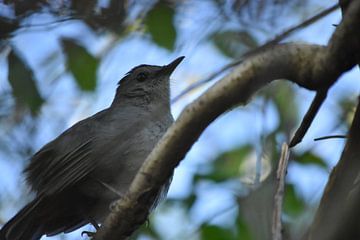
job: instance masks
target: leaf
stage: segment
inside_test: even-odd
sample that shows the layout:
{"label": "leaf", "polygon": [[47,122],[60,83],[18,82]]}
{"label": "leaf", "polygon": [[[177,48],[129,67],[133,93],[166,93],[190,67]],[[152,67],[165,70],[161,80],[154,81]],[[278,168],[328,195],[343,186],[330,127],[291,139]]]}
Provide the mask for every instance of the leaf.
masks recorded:
{"label": "leaf", "polygon": [[174,49],[176,38],[176,30],[174,26],[174,16],[175,12],[173,8],[170,7],[162,1],[158,1],[160,2],[154,6],[147,14],[145,21],[148,30],[154,42],[158,45],[172,51]]}
{"label": "leaf", "polygon": [[304,201],[297,194],[293,185],[291,184],[286,184],[285,190],[284,203],[284,212],[289,215],[294,217],[298,216],[304,212],[306,205]]}
{"label": "leaf", "polygon": [[328,167],[325,161],[320,157],[311,152],[306,152],[303,154],[295,157],[297,161],[298,162],[302,164],[314,164],[319,166],[325,169],[329,168]]}
{"label": "leaf", "polygon": [[182,200],[185,205],[187,209],[191,209],[193,205],[196,201],[197,199],[197,195],[195,193],[191,193],[189,196]]}
{"label": "leaf", "polygon": [[39,110],[41,106],[44,102],[44,99],[42,98],[36,85],[34,74],[32,70],[22,60],[13,50],[8,56],[9,72],[8,76],[10,85],[12,86],[13,95],[18,103],[26,106],[30,109],[33,114],[36,114]]}
{"label": "leaf", "polygon": [[234,239],[234,235],[229,229],[225,229],[214,225],[205,225],[201,227],[201,239],[208,240],[232,240]]}
{"label": "leaf", "polygon": [[89,54],[86,49],[79,45],[68,39],[62,39],[62,44],[67,61],[67,66],[70,71],[73,75],[78,85],[82,90],[87,91],[91,91],[95,90],[97,81],[96,75],[98,63],[99,63],[98,59]]}
{"label": "leaf", "polygon": [[195,182],[201,179],[208,179],[217,182],[225,181],[231,178],[238,178],[241,174],[241,168],[243,161],[251,152],[253,148],[249,144],[241,147],[224,153],[217,157],[213,163],[213,168],[210,172],[203,174],[194,176],[194,180]]}
{"label": "leaf", "polygon": [[270,84],[268,88],[264,91],[264,94],[267,98],[272,100],[277,110],[279,118],[279,124],[278,129],[288,135],[290,132],[296,125],[298,121],[298,104],[296,100],[295,92],[293,86],[290,84],[284,84],[284,82],[275,82]]}
{"label": "leaf", "polygon": [[256,40],[249,32],[245,31],[235,31],[229,30],[231,31],[226,31],[213,34],[211,37],[211,39],[217,48],[226,56],[232,58],[240,58],[243,54],[252,49],[258,46],[258,44]]}

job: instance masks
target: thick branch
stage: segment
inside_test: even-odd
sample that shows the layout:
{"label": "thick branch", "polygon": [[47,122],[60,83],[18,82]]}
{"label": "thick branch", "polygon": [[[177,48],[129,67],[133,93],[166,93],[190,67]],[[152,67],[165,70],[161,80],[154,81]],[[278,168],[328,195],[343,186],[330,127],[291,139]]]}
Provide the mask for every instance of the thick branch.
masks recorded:
{"label": "thick branch", "polygon": [[360,105],[359,103],[350,129],[347,142],[339,162],[332,172],[322,198],[313,224],[305,239],[324,240],[351,239],[360,239],[360,230],[359,226],[360,216],[360,204],[359,206],[360,194],[359,178],[360,168]]}
{"label": "thick branch", "polygon": [[[359,35],[351,35],[356,31],[349,26],[359,26],[360,18],[350,14],[351,18],[346,17],[337,29],[330,43],[331,49],[322,46],[301,44],[287,44],[275,46],[264,52],[251,57],[216,84],[191,104],[187,106],[177,120],[169,129],[148,157],[136,176],[127,194],[116,203],[113,210],[100,230],[96,234],[94,239],[104,239],[108,240],[117,239],[124,239],[146,220],[150,208],[157,192],[172,174],[174,169],[184,157],[205,128],[220,115],[237,105],[246,103],[255,92],[272,80],[281,79],[288,79],[308,89],[319,90],[330,85],[345,71],[350,69],[355,63],[348,62],[344,65],[344,55],[352,49],[359,46],[346,37],[357,38],[360,43]],[[349,12],[356,12],[360,17],[360,0]]]}

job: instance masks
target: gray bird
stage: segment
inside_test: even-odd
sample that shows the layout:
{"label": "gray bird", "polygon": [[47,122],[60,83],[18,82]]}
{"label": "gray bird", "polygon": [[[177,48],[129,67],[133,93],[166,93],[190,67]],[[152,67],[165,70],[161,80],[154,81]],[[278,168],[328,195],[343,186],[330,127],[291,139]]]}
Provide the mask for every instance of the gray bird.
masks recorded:
{"label": "gray bird", "polygon": [[31,159],[25,171],[28,183],[36,194],[35,199],[29,203],[4,225],[0,232],[0,240],[39,240],[43,235],[52,236],[63,232],[68,233],[86,224],[91,223],[96,227],[101,224],[109,212],[109,205],[126,192],[138,170],[155,145],[173,121],[170,109],[170,96],[169,77],[184,57],[180,57],[169,64],[164,66],[140,65],[129,71],[119,83],[114,100],[109,108],[103,110],[88,118],[77,123],[40,149]]}

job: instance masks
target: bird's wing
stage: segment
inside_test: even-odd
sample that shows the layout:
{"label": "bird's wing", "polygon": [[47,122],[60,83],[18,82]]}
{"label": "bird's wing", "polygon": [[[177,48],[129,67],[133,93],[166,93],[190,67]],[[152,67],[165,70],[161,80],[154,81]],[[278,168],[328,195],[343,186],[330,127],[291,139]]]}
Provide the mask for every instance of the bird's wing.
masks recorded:
{"label": "bird's wing", "polygon": [[62,191],[66,188],[73,185],[81,180],[94,170],[97,166],[94,157],[94,142],[96,138],[96,130],[100,121],[98,121],[102,114],[100,114],[79,122],[59,136],[59,137],[46,145],[32,157],[29,165],[25,170],[28,182],[31,186],[33,190],[39,194],[43,194],[47,195]]}
{"label": "bird's wing", "polygon": [[35,165],[31,165],[26,170],[28,173],[28,179],[35,191],[39,193],[51,194],[60,191],[73,184],[76,183],[94,169],[95,165],[87,159],[91,153],[91,139],[88,140],[65,154],[61,155],[56,154],[56,151],[46,149],[33,157],[36,158],[36,162],[44,162],[36,166],[39,168],[35,173],[34,169]]}

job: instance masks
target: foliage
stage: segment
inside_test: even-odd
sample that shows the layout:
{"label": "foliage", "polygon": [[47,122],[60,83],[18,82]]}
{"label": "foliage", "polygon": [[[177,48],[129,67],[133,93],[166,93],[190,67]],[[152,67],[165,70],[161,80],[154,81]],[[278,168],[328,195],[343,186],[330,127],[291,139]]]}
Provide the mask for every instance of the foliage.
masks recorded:
{"label": "foliage", "polygon": [[9,82],[12,88],[13,95],[16,99],[18,104],[21,104],[26,106],[30,109],[33,114],[37,113],[45,100],[41,97],[35,81],[33,72],[21,58],[14,53],[12,50],[8,56],[9,72]]}
{"label": "foliage", "polygon": [[258,44],[255,38],[247,31],[225,31],[223,32],[215,33],[212,38],[214,43],[219,50],[226,56],[236,59],[240,58],[241,56],[250,50],[253,49],[258,46]]}
{"label": "foliage", "polygon": [[147,14],[145,19],[145,23],[152,38],[155,43],[162,47],[166,48],[170,50],[174,50],[176,37],[176,30],[173,24],[174,22],[174,17],[175,13],[174,9],[169,6],[161,1],[153,7]]}
{"label": "foliage", "polygon": [[94,91],[96,87],[96,72],[98,65],[98,60],[90,55],[86,50],[86,49],[71,41],[72,40],[63,39],[62,42],[63,49],[66,56],[68,67],[70,71],[73,75],[77,83],[82,90],[89,91]]}

